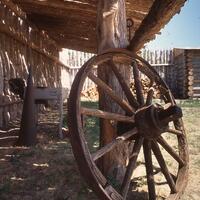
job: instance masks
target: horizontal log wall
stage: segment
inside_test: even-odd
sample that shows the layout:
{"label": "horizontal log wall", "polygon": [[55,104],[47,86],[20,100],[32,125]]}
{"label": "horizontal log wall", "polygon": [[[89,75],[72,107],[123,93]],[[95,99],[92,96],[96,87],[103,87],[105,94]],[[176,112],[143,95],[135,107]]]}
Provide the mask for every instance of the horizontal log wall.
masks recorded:
{"label": "horizontal log wall", "polygon": [[22,78],[26,80],[28,72],[28,69],[31,65],[33,69],[33,77],[35,86],[51,87],[60,87],[61,82],[60,78],[61,68],[65,68],[63,64],[59,62],[58,58],[59,52],[55,42],[49,38],[47,34],[38,30],[37,28],[28,21],[25,14],[15,5],[10,1],[0,0],[0,127],[6,128],[10,120],[14,120],[16,116],[20,114],[22,107],[21,100],[15,95],[11,93],[9,89],[8,80],[12,78]]}
{"label": "horizontal log wall", "polygon": [[175,58],[174,56],[175,66],[177,70],[177,74],[176,76],[177,84],[176,82],[178,97],[181,98],[200,98],[200,49],[175,49],[174,52]]}
{"label": "horizontal log wall", "polygon": [[199,50],[195,49],[196,50],[186,50],[186,65],[188,76],[188,96],[196,98],[196,97],[200,98],[200,48]]}

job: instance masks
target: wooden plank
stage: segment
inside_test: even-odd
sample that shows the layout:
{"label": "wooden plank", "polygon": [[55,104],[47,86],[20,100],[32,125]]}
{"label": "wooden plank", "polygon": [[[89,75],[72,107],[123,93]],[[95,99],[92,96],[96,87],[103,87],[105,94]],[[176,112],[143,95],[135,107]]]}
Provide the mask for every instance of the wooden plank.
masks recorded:
{"label": "wooden plank", "polygon": [[193,87],[193,90],[200,90],[200,87]]}
{"label": "wooden plank", "polygon": [[107,144],[103,147],[101,148],[96,152],[92,154],[92,157],[94,161],[98,159],[113,149],[118,145],[121,143],[125,142],[126,140],[135,135],[139,132],[138,131],[135,127],[135,129],[129,131],[125,133],[120,136],[116,137],[118,138],[113,139],[113,141]]}
{"label": "wooden plank", "polygon": [[107,96],[108,95],[117,103],[130,115],[133,115],[134,114],[134,110],[133,109],[125,100],[121,98],[106,84],[99,78],[94,75],[95,74],[89,73],[88,77],[95,83],[104,91],[102,92],[106,92]]}
{"label": "wooden plank", "polygon": [[193,97],[200,97],[200,94],[193,94]]}

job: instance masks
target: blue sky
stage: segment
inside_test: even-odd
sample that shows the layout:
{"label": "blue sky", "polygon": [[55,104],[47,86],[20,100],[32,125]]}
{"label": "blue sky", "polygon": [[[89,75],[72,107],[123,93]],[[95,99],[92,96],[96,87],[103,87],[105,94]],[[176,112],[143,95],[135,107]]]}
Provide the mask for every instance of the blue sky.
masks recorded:
{"label": "blue sky", "polygon": [[161,35],[157,35],[156,39],[153,41],[147,44],[146,47],[150,49],[167,49],[175,47],[184,48],[200,48],[200,0],[188,0],[183,8],[182,8],[180,13],[175,15],[167,25],[166,25],[163,30],[162,28]]}

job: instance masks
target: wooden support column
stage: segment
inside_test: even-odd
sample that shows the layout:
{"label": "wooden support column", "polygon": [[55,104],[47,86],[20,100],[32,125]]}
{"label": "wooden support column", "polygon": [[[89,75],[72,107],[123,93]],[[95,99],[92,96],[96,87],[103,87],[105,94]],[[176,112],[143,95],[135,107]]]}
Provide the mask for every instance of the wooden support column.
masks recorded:
{"label": "wooden support column", "polygon": [[[103,0],[99,1],[98,0],[97,23],[98,52],[99,54],[106,50],[110,48],[126,48],[128,44],[127,37],[126,17],[125,2],[124,0]],[[124,174],[125,167],[127,159],[128,151],[127,145],[119,146],[104,156],[100,162],[100,166],[104,174],[115,176],[115,178],[123,180],[122,177]],[[124,98],[122,90],[109,65],[105,65],[98,68],[98,76],[112,88],[116,91],[117,94]],[[103,146],[113,140],[117,135],[117,124],[111,124],[109,120],[102,120],[100,123],[101,134],[100,139],[100,145]],[[102,110],[114,112],[123,113],[120,107],[110,99],[110,97],[105,94],[99,89],[100,98],[99,102],[99,106]],[[130,75],[129,70],[127,66],[120,65],[118,67],[122,73],[127,76],[127,81]]]}

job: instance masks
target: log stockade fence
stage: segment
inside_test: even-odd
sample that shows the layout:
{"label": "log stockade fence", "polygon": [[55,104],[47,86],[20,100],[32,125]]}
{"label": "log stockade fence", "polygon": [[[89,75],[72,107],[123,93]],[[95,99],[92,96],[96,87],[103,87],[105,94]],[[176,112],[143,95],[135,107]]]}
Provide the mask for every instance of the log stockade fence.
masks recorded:
{"label": "log stockade fence", "polygon": [[69,70],[64,64],[59,61],[59,50],[55,41],[51,40],[47,34],[43,31],[39,31],[34,25],[30,23],[25,14],[21,9],[10,1],[6,0],[0,0],[0,127],[6,128],[9,122],[16,119],[17,117],[21,115],[22,107],[22,100],[17,96],[10,92],[9,85],[8,81],[12,78],[21,78],[25,80],[27,79],[28,69],[31,65],[33,70],[33,74],[34,86],[45,87],[61,87],[60,74],[61,76],[61,69]]}
{"label": "log stockade fence", "polygon": [[[143,49],[140,55],[152,65],[157,71],[162,78],[166,81],[169,86],[175,90],[174,86],[174,82],[175,78],[173,76],[173,65],[174,67],[173,60],[173,49],[149,51],[151,50],[149,50]],[[65,49],[61,54],[60,58],[70,69],[70,83],[72,84],[73,81],[77,73],[83,64],[93,56],[94,56],[94,54],[88,53],[84,53],[82,52]],[[87,91],[88,90],[93,87],[94,87],[94,83],[88,79],[87,80],[83,87],[83,90]]]}
{"label": "log stockade fence", "polygon": [[[200,49],[172,49],[158,50],[152,51],[147,49],[143,49],[139,55],[149,62],[159,74],[165,81],[168,85],[173,94],[177,98],[183,99],[190,98],[200,98]],[[72,83],[78,71],[82,65],[95,54],[89,54],[77,51],[69,50],[66,49],[62,57],[64,58],[63,60],[70,69],[70,83]],[[83,90],[88,90],[94,86],[93,82],[88,79],[85,84]]]}

